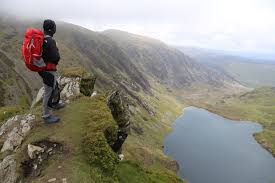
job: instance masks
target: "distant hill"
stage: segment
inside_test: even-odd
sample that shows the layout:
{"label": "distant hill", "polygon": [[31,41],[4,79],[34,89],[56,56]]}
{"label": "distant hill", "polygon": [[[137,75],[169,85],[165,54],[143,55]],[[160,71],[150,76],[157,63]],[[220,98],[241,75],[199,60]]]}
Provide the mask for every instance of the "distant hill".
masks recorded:
{"label": "distant hill", "polygon": [[230,75],[235,78],[243,84],[249,87],[266,86],[275,86],[275,61],[271,60],[261,59],[255,58],[255,59],[244,57],[232,55],[229,53],[224,52],[199,48],[187,47],[176,47],[180,50],[189,55],[201,63],[205,64],[222,73]]}

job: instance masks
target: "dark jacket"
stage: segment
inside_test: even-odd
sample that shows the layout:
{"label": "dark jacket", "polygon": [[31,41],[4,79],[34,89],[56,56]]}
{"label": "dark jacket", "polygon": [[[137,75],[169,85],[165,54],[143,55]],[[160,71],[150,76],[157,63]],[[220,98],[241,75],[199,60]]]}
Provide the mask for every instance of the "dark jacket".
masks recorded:
{"label": "dark jacket", "polygon": [[55,40],[50,36],[49,35],[45,35],[43,46],[43,48],[42,57],[47,66],[47,70],[56,70],[56,66],[58,63],[60,59],[60,56],[59,51],[56,44]]}

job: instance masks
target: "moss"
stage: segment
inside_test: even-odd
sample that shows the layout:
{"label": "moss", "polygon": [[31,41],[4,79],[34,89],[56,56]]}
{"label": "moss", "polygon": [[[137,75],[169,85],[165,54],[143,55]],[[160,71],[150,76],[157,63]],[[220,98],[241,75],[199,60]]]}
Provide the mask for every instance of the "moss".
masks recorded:
{"label": "moss", "polygon": [[[113,152],[108,143],[115,137],[116,131],[115,123],[112,118],[112,117],[106,105],[106,100],[104,96],[97,96],[93,104],[89,110],[93,115],[90,116],[90,121],[87,125],[87,132],[83,139],[82,144],[83,151],[89,163],[93,166],[95,166],[102,170],[102,173],[108,176],[115,176],[116,172],[118,161],[117,155]],[[107,140],[106,135],[111,133],[111,136]]]}
{"label": "moss", "polygon": [[91,76],[85,76],[87,77],[83,77],[81,80],[80,85],[80,91],[83,95],[87,96],[91,96],[93,91],[96,79],[95,77]]}
{"label": "moss", "polygon": [[131,182],[132,183],[153,183],[151,182],[158,183],[165,183],[169,182],[170,183],[182,183],[183,181],[178,178],[175,174],[162,171],[156,171],[144,170],[142,167],[135,163],[129,161],[125,161],[119,165],[119,171],[118,169],[119,175],[119,181],[125,183]]}
{"label": "moss", "polygon": [[89,163],[93,166],[95,166],[102,170],[103,173],[108,176],[114,176],[116,173],[117,166],[118,164],[118,160],[117,156],[112,150],[107,142],[106,138],[102,132],[98,132],[94,133],[88,132],[90,133],[87,133],[83,140],[83,150]]}
{"label": "moss", "polygon": [[91,72],[90,74],[85,68],[81,67],[75,67],[77,66],[73,67],[61,68],[60,73],[63,77],[76,77],[87,78],[91,76]]}

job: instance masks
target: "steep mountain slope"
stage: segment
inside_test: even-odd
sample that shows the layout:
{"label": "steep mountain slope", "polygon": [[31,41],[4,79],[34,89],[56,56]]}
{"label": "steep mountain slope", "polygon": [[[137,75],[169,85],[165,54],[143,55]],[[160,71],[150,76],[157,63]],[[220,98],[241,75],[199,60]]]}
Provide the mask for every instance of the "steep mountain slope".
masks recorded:
{"label": "steep mountain slope", "polygon": [[[99,80],[99,85],[103,87],[109,84],[115,86],[128,84],[131,90],[136,91],[142,90],[146,93],[152,93],[151,89],[150,82],[155,81],[159,82],[165,86],[174,89],[180,89],[198,83],[202,83],[215,88],[231,88],[233,84],[236,87],[241,87],[234,79],[198,63],[182,53],[158,41],[152,39],[134,35],[128,33],[117,31],[106,31],[102,33],[94,32],[68,23],[58,22],[57,29],[56,39],[58,43],[62,57],[60,64],[60,69],[70,66],[77,66],[82,65],[97,75]],[[35,74],[29,72],[24,68],[20,53],[20,45],[22,41],[24,31],[26,27],[31,26],[40,27],[39,23],[16,20],[12,20],[8,18],[0,20],[1,29],[0,40],[1,41],[0,48],[4,54],[9,55],[15,64],[15,71],[21,75],[26,81],[32,89],[37,89],[40,84],[39,80]],[[32,84],[27,82],[32,80]]]}
{"label": "steep mountain slope", "polygon": [[177,50],[168,46],[161,42],[157,40],[128,33],[120,31],[114,30],[108,30],[103,32],[104,35],[106,35],[117,43],[131,59],[143,72],[152,77],[156,80],[167,86],[174,88],[182,88],[186,86],[189,86],[195,83],[204,83],[214,87],[227,87],[227,83],[237,83],[234,79],[224,74],[215,71],[197,62],[193,59]]}
{"label": "steep mountain slope", "polygon": [[[163,136],[170,130],[170,124],[182,111],[184,99],[176,97],[188,96],[193,97],[194,91],[201,94],[207,100],[206,94],[215,98],[217,93],[222,96],[226,93],[231,94],[237,91],[241,91],[245,88],[233,79],[201,64],[191,59],[182,53],[156,40],[118,31],[94,32],[78,26],[62,22],[57,22],[57,32],[55,36],[62,58],[60,62],[59,69],[63,76],[73,71],[73,75],[80,70],[69,69],[81,66],[96,76],[97,80],[95,88],[102,98],[98,102],[84,98],[72,102],[71,106],[59,113],[64,120],[65,126],[56,126],[54,131],[48,127],[39,125],[37,133],[29,136],[29,141],[24,143],[26,148],[27,143],[37,138],[50,138],[52,133],[60,142],[64,137],[66,142],[76,142],[76,158],[82,157],[78,148],[79,144],[78,138],[82,129],[77,129],[78,124],[89,121],[95,124],[106,117],[106,108],[103,97],[111,90],[115,88],[122,90],[127,97],[127,101],[131,112],[132,132],[125,144],[125,157],[132,163],[126,163],[120,167],[122,176],[127,171],[134,174],[128,177],[120,176],[126,183],[133,175],[138,179],[140,175],[144,175],[144,182],[153,182],[158,178],[164,177],[162,182],[167,182],[166,177],[179,182],[174,172],[177,168],[176,163],[162,153]],[[20,48],[25,28],[32,26],[41,28],[41,21],[20,20],[15,18],[0,18],[0,48],[4,54],[8,56],[9,62],[14,63],[13,70],[26,84],[26,88],[30,88],[31,92],[27,92],[26,95],[35,96],[37,90],[42,84],[36,73],[29,72],[25,67],[21,59]],[[74,177],[79,178],[82,172],[87,178],[91,173],[89,168],[77,161],[75,163],[79,163]],[[64,134],[58,132],[63,128],[69,130]],[[40,116],[40,111],[36,109],[36,116]],[[130,170],[134,170],[139,174],[137,175]],[[159,176],[160,172],[166,176]],[[96,110],[90,113],[91,108]],[[5,65],[0,61],[0,66]],[[73,136],[75,131],[78,136]],[[52,171],[50,167],[46,170]],[[86,119],[87,115],[91,119]]]}

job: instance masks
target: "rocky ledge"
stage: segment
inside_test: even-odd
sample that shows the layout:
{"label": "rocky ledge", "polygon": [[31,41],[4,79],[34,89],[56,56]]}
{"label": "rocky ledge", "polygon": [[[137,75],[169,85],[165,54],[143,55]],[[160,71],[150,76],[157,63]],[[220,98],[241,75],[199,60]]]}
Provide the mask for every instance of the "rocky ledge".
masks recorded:
{"label": "rocky ledge", "polygon": [[[30,132],[33,126],[36,121],[35,115],[31,114],[27,114],[25,115],[17,115],[6,120],[3,124],[0,129],[0,147],[1,151],[0,162],[0,182],[7,183],[13,183],[18,182],[19,176],[16,170],[20,166],[23,170],[24,177],[33,176],[37,176],[40,174],[42,165],[45,162],[51,157],[51,155],[62,151],[62,144],[45,140],[28,144],[28,146],[26,154],[28,155],[28,159],[23,162],[16,162],[15,155],[17,151],[21,148],[20,146]],[[97,93],[93,91],[96,79],[95,77],[86,74],[86,75],[82,77],[78,76],[66,76],[58,78],[59,86],[61,90],[61,98],[69,103],[70,98],[80,96],[78,95],[93,96]],[[38,93],[37,96],[32,105],[32,107],[38,105],[42,101],[44,92],[44,88],[41,88]]]}

